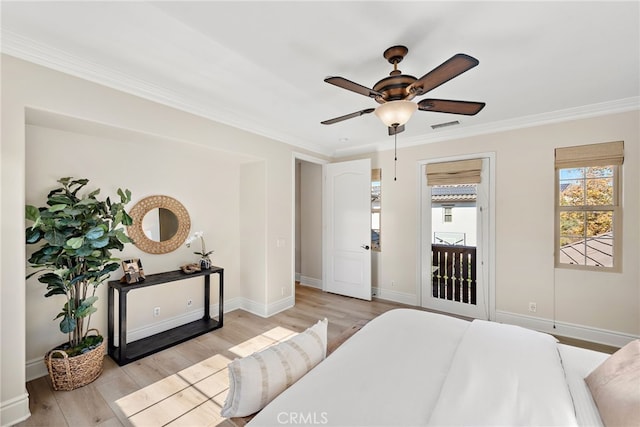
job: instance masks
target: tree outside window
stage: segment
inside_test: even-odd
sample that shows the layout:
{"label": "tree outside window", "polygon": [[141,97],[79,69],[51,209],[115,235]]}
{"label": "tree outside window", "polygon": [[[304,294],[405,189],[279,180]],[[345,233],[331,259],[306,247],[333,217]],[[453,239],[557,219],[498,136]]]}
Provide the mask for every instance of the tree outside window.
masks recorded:
{"label": "tree outside window", "polygon": [[613,267],[614,259],[614,227],[616,216],[617,201],[616,182],[617,166],[598,166],[594,167],[571,168],[558,170],[559,198],[558,202],[559,224],[559,236],[560,264],[567,264],[579,266],[608,267]]}

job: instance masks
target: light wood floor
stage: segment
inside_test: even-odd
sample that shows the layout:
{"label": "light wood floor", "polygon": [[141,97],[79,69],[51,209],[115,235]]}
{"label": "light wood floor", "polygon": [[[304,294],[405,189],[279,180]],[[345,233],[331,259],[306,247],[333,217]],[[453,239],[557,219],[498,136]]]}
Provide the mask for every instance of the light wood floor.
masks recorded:
{"label": "light wood floor", "polygon": [[[105,356],[104,372],[95,382],[74,391],[53,391],[48,377],[43,377],[26,383],[29,394],[31,417],[17,426],[98,426],[169,425],[169,422],[136,422],[123,411],[123,401],[137,392],[139,394],[161,380],[183,374],[202,362],[213,364],[239,357],[238,351],[250,352],[269,344],[265,338],[274,328],[300,332],[324,317],[328,318],[328,339],[330,351],[366,322],[391,309],[408,306],[382,300],[369,302],[322,292],[317,289],[296,285],[296,306],[267,319],[239,310],[225,314],[224,327],[220,329],[122,367]],[[219,412],[208,419],[207,424],[229,427],[234,425],[231,421],[220,418]],[[613,352],[615,348],[591,345],[582,341],[572,340],[569,344],[593,348],[600,351]],[[218,372],[217,387],[224,387],[224,372]],[[212,399],[220,406],[224,400],[224,392]],[[173,425],[187,425],[186,420],[181,423],[174,420]]]}
{"label": "light wood floor", "polygon": [[[324,317],[328,318],[328,341],[330,347],[357,326],[391,309],[399,307],[403,305],[379,300],[368,302],[327,293],[304,286],[296,286],[296,306],[267,319],[239,310],[224,314],[224,327],[220,329],[127,365],[120,367],[109,357],[105,357],[103,374],[94,382],[84,387],[71,391],[53,391],[49,377],[42,377],[26,383],[29,394],[31,417],[18,426],[126,426],[133,425],[115,402],[122,398],[217,354],[232,360],[238,356],[231,349],[277,327],[285,328],[299,333]],[[223,419],[218,425],[225,426],[233,424]]]}

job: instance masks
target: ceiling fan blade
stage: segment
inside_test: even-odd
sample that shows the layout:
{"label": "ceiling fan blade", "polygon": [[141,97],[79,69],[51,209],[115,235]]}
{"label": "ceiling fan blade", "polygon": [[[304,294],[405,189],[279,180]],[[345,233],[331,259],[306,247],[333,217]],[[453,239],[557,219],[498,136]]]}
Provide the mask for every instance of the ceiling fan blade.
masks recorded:
{"label": "ceiling fan blade", "polygon": [[365,96],[373,98],[382,97],[381,93],[341,77],[328,77],[323,80],[326,82],[334,85],[354,92]]}
{"label": "ceiling fan blade", "polygon": [[467,115],[475,115],[484,108],[485,103],[481,102],[460,101],[454,100],[430,99],[425,99],[418,102],[418,109],[422,111],[427,111],[447,113]]}
{"label": "ceiling fan blade", "polygon": [[455,55],[413,83],[407,88],[409,99],[422,95],[434,89],[444,83],[480,64],[478,60],[468,55],[459,53]]}
{"label": "ceiling fan blade", "polygon": [[376,108],[369,108],[360,111],[345,115],[331,119],[323,121],[320,123],[327,125],[332,124],[349,119],[361,116],[365,114],[373,113],[372,112],[376,110],[374,109]]}
{"label": "ceiling fan blade", "polygon": [[403,125],[399,125],[401,126],[392,127],[388,127],[388,130],[389,136],[393,136],[394,135],[402,132],[405,130],[405,126]]}

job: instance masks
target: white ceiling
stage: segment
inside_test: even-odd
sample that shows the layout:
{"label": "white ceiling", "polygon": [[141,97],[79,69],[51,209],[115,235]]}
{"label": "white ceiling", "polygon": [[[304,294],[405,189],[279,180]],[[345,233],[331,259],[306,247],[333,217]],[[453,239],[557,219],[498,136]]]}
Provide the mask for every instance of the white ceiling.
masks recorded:
{"label": "white ceiling", "polygon": [[[378,105],[371,99],[322,82],[326,76],[337,75],[370,87],[393,69],[381,55],[386,48],[400,43],[410,48],[399,69],[418,78],[458,52],[477,57],[480,65],[428,93],[428,97],[486,102],[486,107],[474,117],[417,111],[397,140],[400,147],[530,125],[640,108],[640,1],[525,2],[395,1],[310,1],[78,2],[1,2],[3,52],[259,134],[326,155],[337,156],[392,147],[393,139],[373,113],[332,125],[321,125],[320,121]],[[457,120],[461,125],[433,130],[431,125]]]}

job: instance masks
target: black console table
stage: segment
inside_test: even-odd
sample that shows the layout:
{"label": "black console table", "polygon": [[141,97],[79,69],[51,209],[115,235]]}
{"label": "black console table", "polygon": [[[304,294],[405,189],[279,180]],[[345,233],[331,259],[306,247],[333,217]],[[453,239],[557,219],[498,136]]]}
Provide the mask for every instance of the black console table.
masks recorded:
{"label": "black console table", "polygon": [[[108,354],[121,366],[185,341],[219,328],[223,327],[223,284],[224,268],[213,266],[209,269],[191,274],[186,274],[179,270],[169,272],[147,275],[144,281],[132,284],[122,283],[116,280],[108,282]],[[136,341],[127,343],[127,294],[132,290],[146,287],[159,285],[175,281],[188,279],[200,276],[204,276],[204,314],[203,318],[156,334]],[[218,320],[212,319],[210,315],[210,274],[219,274],[219,307]],[[118,346],[116,347],[114,341],[114,292],[117,288],[119,295],[118,325],[119,335]]]}

